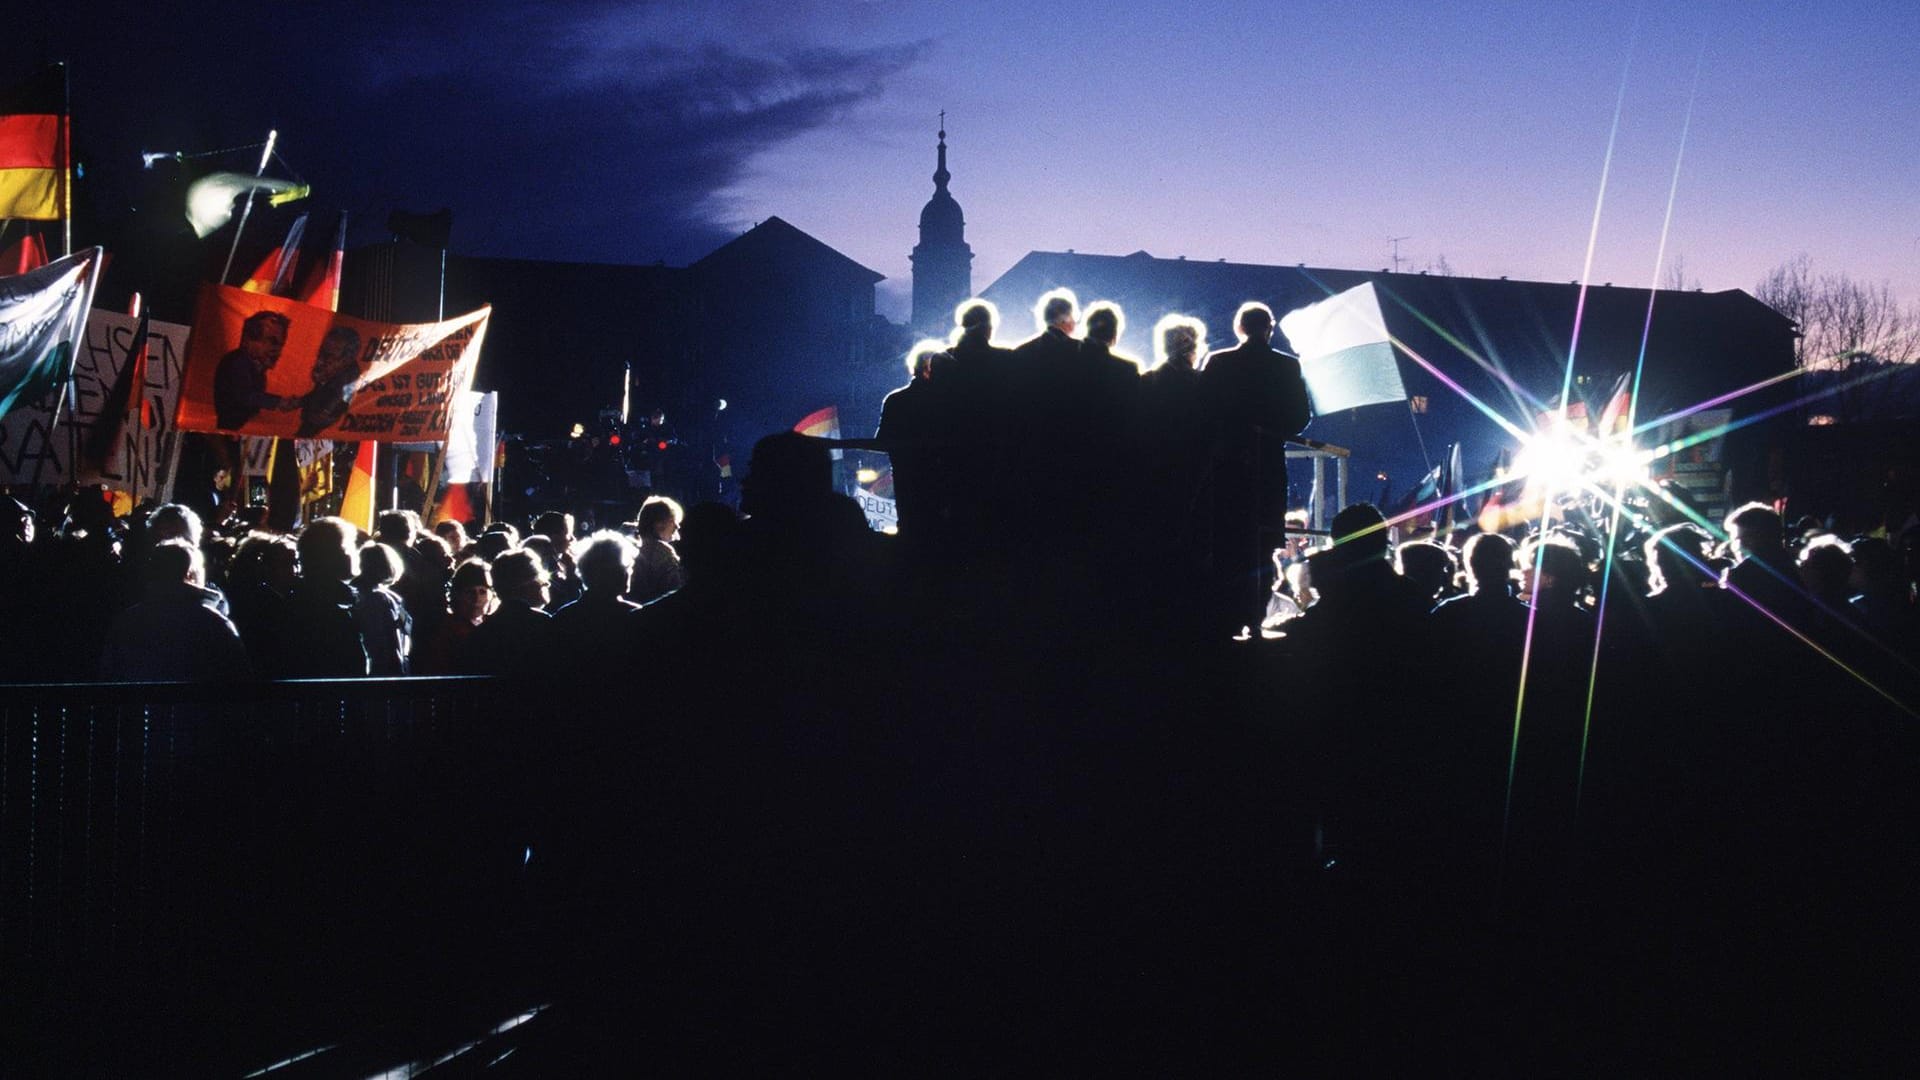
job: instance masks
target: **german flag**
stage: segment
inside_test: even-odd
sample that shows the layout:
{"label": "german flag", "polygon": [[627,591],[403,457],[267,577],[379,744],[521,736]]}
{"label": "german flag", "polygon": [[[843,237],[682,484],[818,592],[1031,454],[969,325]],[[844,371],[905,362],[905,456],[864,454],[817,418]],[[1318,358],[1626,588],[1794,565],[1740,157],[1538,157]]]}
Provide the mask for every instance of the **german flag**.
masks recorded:
{"label": "german flag", "polygon": [[[807,415],[794,425],[793,431],[806,436],[827,439],[839,439],[841,435],[837,406],[828,406]],[[832,460],[841,460],[844,451],[836,448],[831,451]]]}
{"label": "german flag", "polygon": [[347,218],[345,210],[338,215],[335,241],[331,250],[323,264],[316,268],[303,289],[293,294],[304,303],[336,312],[339,307]]}
{"label": "german flag", "polygon": [[291,223],[286,241],[266,256],[253,273],[240,287],[245,291],[270,295],[290,296],[295,268],[299,260],[308,215],[303,213]]}
{"label": "german flag", "polygon": [[828,406],[809,414],[794,425],[793,432],[813,437],[835,439],[840,437],[839,419],[836,406]]}
{"label": "german flag", "polygon": [[58,220],[67,216],[66,197],[61,180],[70,160],[70,134],[64,110],[64,71],[58,66],[48,68],[25,83],[0,92],[0,219]]}

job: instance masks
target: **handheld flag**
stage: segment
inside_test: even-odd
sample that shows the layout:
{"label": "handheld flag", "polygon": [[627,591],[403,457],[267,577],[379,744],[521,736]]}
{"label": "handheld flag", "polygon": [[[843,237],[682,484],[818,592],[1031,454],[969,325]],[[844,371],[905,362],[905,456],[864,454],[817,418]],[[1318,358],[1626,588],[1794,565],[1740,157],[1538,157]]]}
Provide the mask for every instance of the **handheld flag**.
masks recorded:
{"label": "handheld flag", "polygon": [[296,296],[305,303],[337,312],[339,306],[346,234],[347,214],[343,211],[339,213],[334,244],[324,263]]}
{"label": "handheld flag", "polygon": [[45,265],[49,261],[43,239],[37,234],[30,233],[22,236],[0,252],[0,275],[12,275],[23,274]]}
{"label": "handheld flag", "polygon": [[370,533],[373,531],[376,502],[374,495],[374,471],[376,463],[377,442],[367,441],[359,444],[343,498],[339,517]]}
{"label": "handheld flag", "polygon": [[795,424],[793,430],[798,433],[814,437],[838,439],[840,435],[839,419],[836,406],[828,406],[807,415]]}
{"label": "handheld flag", "polygon": [[[811,413],[801,419],[793,428],[794,432],[812,437],[838,440],[841,436],[837,406],[828,406]],[[844,452],[835,448],[831,453],[833,460],[839,460]]]}
{"label": "handheld flag", "polygon": [[287,295],[291,286],[308,217],[304,212],[292,221],[285,241],[267,256],[240,287],[244,291],[274,295]]}
{"label": "handheld flag", "polygon": [[465,484],[451,484],[444,487],[428,520],[429,527],[451,519],[464,525],[478,520],[479,516],[469,486]]}
{"label": "handheld flag", "polygon": [[139,323],[127,352],[127,358],[116,377],[89,434],[86,452],[87,463],[96,471],[102,473],[119,473],[123,471],[128,425],[145,427],[144,414],[147,405],[145,389],[148,359],[148,340],[151,328],[149,312],[143,307],[139,313]]}
{"label": "handheld flag", "polygon": [[1316,415],[1324,415],[1361,406],[1405,401],[1406,393],[1373,283],[1367,282],[1322,301],[1289,311],[1278,323],[1298,355]]}
{"label": "handheld flag", "polygon": [[1616,381],[1602,409],[1598,433],[1602,438],[1624,436],[1628,430],[1628,420],[1631,409],[1630,373],[1623,372]]}
{"label": "handheld flag", "polygon": [[1536,430],[1544,432],[1571,432],[1587,434],[1590,428],[1590,419],[1586,402],[1576,397],[1562,409],[1560,395],[1556,394],[1535,417]]}
{"label": "handheld flag", "polygon": [[69,216],[66,180],[71,160],[71,134],[65,110],[65,84],[63,68],[53,65],[27,81],[0,94],[0,219],[59,220]]}
{"label": "handheld flag", "polygon": [[[0,326],[7,330],[0,338],[0,418],[19,401],[63,391],[70,379],[76,352],[84,337],[87,316],[96,289],[103,250],[97,247],[58,259],[30,273],[0,279]],[[52,410],[57,416],[58,401]]]}
{"label": "handheld flag", "polygon": [[1445,463],[1432,467],[1395,505],[1391,517],[1397,517],[1409,513],[1421,505],[1437,498],[1442,494],[1444,483]]}

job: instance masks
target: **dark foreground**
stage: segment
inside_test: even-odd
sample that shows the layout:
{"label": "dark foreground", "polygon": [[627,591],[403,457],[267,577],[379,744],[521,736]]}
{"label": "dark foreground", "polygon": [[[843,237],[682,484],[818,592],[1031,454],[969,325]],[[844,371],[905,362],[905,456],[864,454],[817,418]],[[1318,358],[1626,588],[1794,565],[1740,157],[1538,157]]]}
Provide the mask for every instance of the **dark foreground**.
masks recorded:
{"label": "dark foreground", "polygon": [[1426,649],[1351,658],[1336,672],[1270,646],[1168,647],[1134,624],[1007,619],[958,597],[941,623],[905,622],[850,633],[834,614],[742,629],[725,651],[665,646],[626,669],[537,685],[473,679],[187,687],[15,687],[4,698],[0,935],[8,983],[3,1051],[8,1075],[246,1075],[317,1049],[267,1076],[365,1075],[445,1058],[429,1076],[823,1069],[867,1073],[1336,1071],[1402,1064],[1438,1073],[1884,1071],[1912,1057],[1914,857],[1911,717],[1811,662],[1754,656],[1707,695],[1685,692],[1629,656],[1600,693],[1578,815],[1553,817],[1526,791],[1506,806],[1510,713],[1476,697],[1478,675]]}

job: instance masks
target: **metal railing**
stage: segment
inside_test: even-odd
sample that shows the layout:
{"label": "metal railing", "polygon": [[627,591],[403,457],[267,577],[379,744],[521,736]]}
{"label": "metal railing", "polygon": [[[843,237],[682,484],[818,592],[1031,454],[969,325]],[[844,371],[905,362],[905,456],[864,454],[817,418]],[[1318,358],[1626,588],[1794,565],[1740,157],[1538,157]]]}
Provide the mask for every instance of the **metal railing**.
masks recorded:
{"label": "metal railing", "polygon": [[[393,1016],[421,1000],[504,995],[515,989],[515,959],[497,946],[526,911],[519,836],[535,801],[509,779],[548,724],[530,708],[540,690],[481,677],[192,684],[12,685],[0,690],[0,960],[14,1001],[0,1039],[25,1055],[23,1072],[86,1061],[114,1072],[166,1061],[219,1071],[266,1059],[307,1034],[350,1031],[364,1013]],[[497,982],[407,960],[432,942],[435,957],[463,957],[470,942],[493,942]],[[184,999],[220,1021],[184,1024],[175,1004]]]}
{"label": "metal railing", "polygon": [[488,731],[504,706],[485,678],[318,680],[221,684],[13,684],[0,691],[0,959],[10,963],[112,961],[145,946],[156,902],[179,882],[183,856],[206,854],[209,829],[237,839],[377,787],[430,780],[416,770],[420,763]]}

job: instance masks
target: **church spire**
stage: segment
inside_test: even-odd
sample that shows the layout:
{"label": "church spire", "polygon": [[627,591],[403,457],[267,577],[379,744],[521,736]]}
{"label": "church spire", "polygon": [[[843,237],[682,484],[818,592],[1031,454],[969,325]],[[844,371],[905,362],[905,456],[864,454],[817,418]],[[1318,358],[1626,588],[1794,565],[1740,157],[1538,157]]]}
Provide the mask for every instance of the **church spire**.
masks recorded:
{"label": "church spire", "polygon": [[947,168],[944,122],[945,113],[943,109],[940,114],[940,128],[938,132],[938,163],[936,171],[933,176],[937,192],[945,192],[950,178],[950,174]]}
{"label": "church spire", "polygon": [[933,176],[935,191],[921,212],[919,223],[919,242],[912,251],[913,283],[912,325],[929,336],[945,334],[956,306],[971,294],[971,251],[964,238],[964,212],[947,188],[951,177],[947,168],[943,109],[938,135],[938,166]]}

